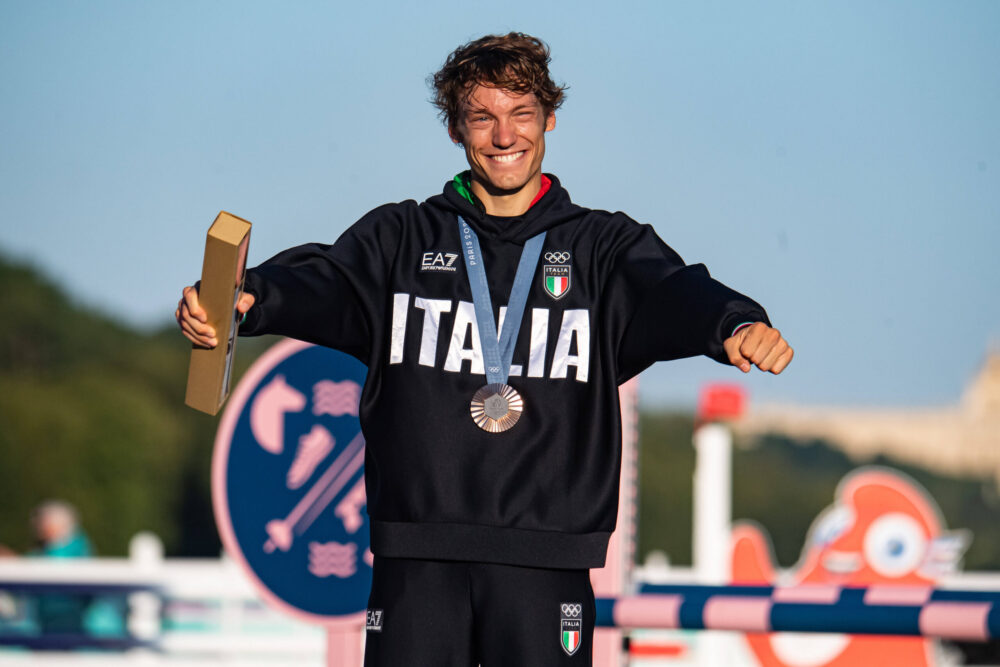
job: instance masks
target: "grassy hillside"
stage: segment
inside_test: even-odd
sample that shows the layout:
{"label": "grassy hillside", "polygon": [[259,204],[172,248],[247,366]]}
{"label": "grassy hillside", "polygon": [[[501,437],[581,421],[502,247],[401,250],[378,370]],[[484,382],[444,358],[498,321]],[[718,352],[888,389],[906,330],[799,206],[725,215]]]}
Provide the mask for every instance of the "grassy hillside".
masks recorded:
{"label": "grassy hillside", "polygon": [[[124,554],[129,538],[138,530],[151,530],[163,537],[169,555],[216,555],[220,549],[212,518],[208,483],[211,448],[217,419],[196,412],[182,405],[190,345],[170,327],[154,333],[140,333],[81,308],[31,268],[0,260],[0,397],[0,542],[20,552],[32,546],[28,519],[31,509],[44,498],[63,498],[76,505],[100,554]],[[262,346],[262,342],[243,340],[239,362],[244,367]]]}
{"label": "grassy hillside", "polygon": [[[849,471],[860,465],[822,441],[798,442],[772,434],[751,447],[735,447],[733,454],[733,519],[751,519],[763,525],[770,535],[779,564],[785,568],[797,562],[809,527],[820,511],[832,504],[837,484]],[[694,468],[693,419],[687,414],[643,414],[640,421],[639,559],[654,548],[664,550],[674,564],[691,564],[692,477]],[[951,478],[880,456],[864,463],[890,467],[902,471],[924,486],[940,506],[947,528],[970,530],[974,536],[963,565],[968,570],[1000,570],[1000,504],[995,483],[989,474],[980,479]]]}

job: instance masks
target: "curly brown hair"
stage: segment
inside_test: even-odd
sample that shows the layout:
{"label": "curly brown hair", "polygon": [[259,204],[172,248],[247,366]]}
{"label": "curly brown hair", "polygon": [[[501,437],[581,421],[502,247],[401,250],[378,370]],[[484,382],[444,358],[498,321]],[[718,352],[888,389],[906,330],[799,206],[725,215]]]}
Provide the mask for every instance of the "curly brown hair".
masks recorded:
{"label": "curly brown hair", "polygon": [[534,93],[541,104],[546,116],[562,104],[567,86],[556,86],[549,73],[548,65],[551,60],[549,47],[538,38],[518,32],[512,32],[505,35],[488,35],[461,46],[449,55],[441,69],[430,77],[429,82],[435,93],[433,103],[439,110],[439,115],[451,130],[455,129],[463,105],[477,84],[523,94]]}

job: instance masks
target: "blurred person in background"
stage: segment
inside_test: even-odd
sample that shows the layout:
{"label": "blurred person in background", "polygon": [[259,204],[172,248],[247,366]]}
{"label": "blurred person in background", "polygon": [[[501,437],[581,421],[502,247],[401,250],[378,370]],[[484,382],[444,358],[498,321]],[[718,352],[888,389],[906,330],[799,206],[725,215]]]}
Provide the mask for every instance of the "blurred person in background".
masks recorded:
{"label": "blurred person in background", "polygon": [[[65,501],[50,500],[44,502],[33,510],[31,520],[37,543],[36,548],[27,553],[28,557],[74,558],[87,558],[93,555],[90,542],[80,526],[77,513],[74,507]],[[39,629],[43,635],[52,634],[80,634],[84,632],[84,619],[91,602],[91,596],[47,593],[38,595],[36,599],[35,614]]]}
{"label": "blurred person in background", "polygon": [[42,556],[62,558],[92,557],[92,550],[89,540],[79,524],[78,516],[74,507],[68,503],[58,500],[49,500],[41,504],[33,510],[31,520],[38,546],[27,555],[32,556]]}

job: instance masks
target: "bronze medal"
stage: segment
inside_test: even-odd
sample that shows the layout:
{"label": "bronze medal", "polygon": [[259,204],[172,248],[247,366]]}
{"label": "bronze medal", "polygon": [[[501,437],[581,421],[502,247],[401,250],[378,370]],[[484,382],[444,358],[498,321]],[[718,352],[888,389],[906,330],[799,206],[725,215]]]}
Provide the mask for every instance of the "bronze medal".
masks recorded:
{"label": "bronze medal", "polygon": [[485,374],[488,384],[478,390],[473,397],[470,407],[471,416],[476,425],[490,433],[506,432],[517,423],[523,410],[523,400],[516,390],[506,384],[510,369],[513,352],[536,266],[547,234],[543,231],[527,240],[521,253],[510,294],[506,316],[499,331],[496,325],[488,283],[477,234],[460,215],[458,221],[460,240],[462,245],[470,290],[472,294]]}
{"label": "bronze medal", "polygon": [[470,413],[476,425],[490,433],[496,433],[506,431],[513,427],[519,419],[523,410],[523,400],[519,393],[507,384],[495,383],[483,386],[474,394],[470,407]]}

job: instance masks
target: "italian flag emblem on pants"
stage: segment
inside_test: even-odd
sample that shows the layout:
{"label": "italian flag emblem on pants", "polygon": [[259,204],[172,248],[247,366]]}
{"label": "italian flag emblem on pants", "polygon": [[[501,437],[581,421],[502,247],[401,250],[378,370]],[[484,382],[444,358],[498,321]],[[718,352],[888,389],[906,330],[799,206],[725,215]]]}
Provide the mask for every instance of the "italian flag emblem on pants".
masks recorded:
{"label": "italian flag emblem on pants", "polygon": [[574,655],[579,648],[582,642],[582,604],[578,603],[562,603],[560,606],[560,631],[561,645],[565,653],[570,656]]}
{"label": "italian flag emblem on pants", "polygon": [[580,630],[563,630],[562,635],[562,642],[564,650],[571,655],[579,648],[580,642]]}

